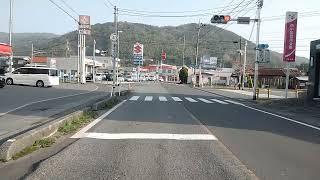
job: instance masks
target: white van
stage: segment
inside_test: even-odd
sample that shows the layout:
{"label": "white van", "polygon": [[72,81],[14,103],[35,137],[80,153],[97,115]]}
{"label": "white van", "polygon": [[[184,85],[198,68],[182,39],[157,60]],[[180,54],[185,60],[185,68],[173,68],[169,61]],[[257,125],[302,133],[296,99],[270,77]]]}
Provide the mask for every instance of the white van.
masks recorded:
{"label": "white van", "polygon": [[33,85],[38,87],[51,86],[59,85],[58,69],[57,71],[57,69],[41,67],[21,67],[10,73],[5,74],[6,82],[7,85],[19,84],[28,85]]}

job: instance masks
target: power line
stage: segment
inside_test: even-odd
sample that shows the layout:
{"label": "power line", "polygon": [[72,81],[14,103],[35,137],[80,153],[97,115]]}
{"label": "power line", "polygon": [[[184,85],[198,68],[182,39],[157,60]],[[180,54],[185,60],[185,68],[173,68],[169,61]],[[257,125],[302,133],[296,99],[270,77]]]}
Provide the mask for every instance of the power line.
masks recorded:
{"label": "power line", "polygon": [[75,18],[71,15],[65,10],[60,6],[53,1],[54,0],[48,0],[58,8],[61,10],[71,18],[79,24],[81,23]]}
{"label": "power line", "polygon": [[[119,8],[119,11],[124,12],[139,13],[156,14],[177,14],[188,13],[201,12],[208,11],[213,12],[211,11],[216,10],[218,12],[219,9],[226,10],[226,8],[230,9],[235,6],[237,5],[228,6],[230,5],[227,6],[224,6],[220,7],[207,9],[195,10],[179,11],[149,11],[143,10],[129,9]],[[232,3],[234,0],[231,2]],[[211,12],[210,14],[212,14]]]}
{"label": "power line", "polygon": [[65,0],[60,0],[61,2],[73,12],[77,15],[78,15],[80,14],[76,12]]}
{"label": "power line", "polygon": [[114,4],[109,0],[104,0],[107,2],[112,6],[110,7],[114,7]]}

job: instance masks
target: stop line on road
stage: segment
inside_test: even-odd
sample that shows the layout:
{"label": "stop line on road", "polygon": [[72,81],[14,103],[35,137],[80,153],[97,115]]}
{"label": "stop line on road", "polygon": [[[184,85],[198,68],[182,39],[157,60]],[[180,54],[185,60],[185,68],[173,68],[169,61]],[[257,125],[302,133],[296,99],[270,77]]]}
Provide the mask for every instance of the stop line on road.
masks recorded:
{"label": "stop line on road", "polygon": [[226,99],[227,100],[211,99],[213,98],[208,99],[201,97],[197,98],[191,97],[170,97],[170,98],[163,96],[155,97],[155,98],[152,96],[144,96],[146,97],[138,96],[133,96],[128,100],[131,101],[137,101],[142,100],[147,102],[156,101],[165,102],[172,101],[177,102],[181,102],[185,101],[186,102],[197,103],[202,102],[200,103],[212,104],[216,103],[225,105],[230,104],[235,104],[237,105],[242,104],[235,101],[230,100]]}

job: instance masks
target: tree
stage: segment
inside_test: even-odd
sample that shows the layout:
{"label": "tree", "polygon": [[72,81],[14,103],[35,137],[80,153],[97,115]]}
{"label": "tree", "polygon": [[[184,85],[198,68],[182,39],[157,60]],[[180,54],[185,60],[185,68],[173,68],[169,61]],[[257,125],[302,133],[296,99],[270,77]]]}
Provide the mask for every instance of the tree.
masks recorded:
{"label": "tree", "polygon": [[186,84],[187,84],[188,74],[188,69],[186,67],[182,67],[182,68],[179,72],[179,76],[181,83]]}

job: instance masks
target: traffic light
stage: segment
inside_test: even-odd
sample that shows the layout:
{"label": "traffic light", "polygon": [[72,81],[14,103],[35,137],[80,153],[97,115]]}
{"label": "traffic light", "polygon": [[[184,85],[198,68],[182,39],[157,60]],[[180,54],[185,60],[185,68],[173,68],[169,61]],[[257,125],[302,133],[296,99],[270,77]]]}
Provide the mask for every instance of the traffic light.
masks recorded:
{"label": "traffic light", "polygon": [[214,15],[211,19],[211,23],[223,24],[227,24],[231,19],[232,18],[228,15]]}

